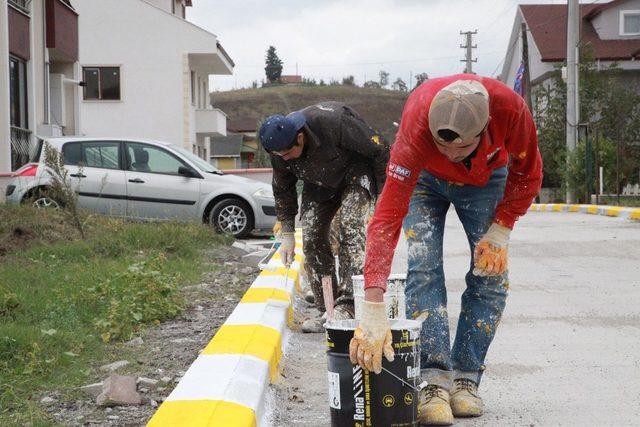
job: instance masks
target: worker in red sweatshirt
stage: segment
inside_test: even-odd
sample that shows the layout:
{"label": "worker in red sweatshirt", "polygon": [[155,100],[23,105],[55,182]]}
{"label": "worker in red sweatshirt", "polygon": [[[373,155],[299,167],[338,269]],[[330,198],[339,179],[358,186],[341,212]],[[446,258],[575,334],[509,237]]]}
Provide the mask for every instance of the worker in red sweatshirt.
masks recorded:
{"label": "worker in red sweatshirt", "polygon": [[[498,80],[469,74],[461,74],[426,81],[411,94],[405,106],[400,127],[387,169],[387,180],[367,232],[365,275],[365,300],[360,326],[355,332],[350,349],[351,361],[377,373],[381,371],[381,357],[394,358],[391,337],[383,300],[394,252],[402,226],[408,243],[408,272],[406,286],[407,317],[424,319],[421,334],[421,377],[428,384],[420,391],[419,422],[429,425],[450,425],[456,417],[478,416],[483,413],[483,403],[477,391],[484,369],[484,359],[502,315],[508,290],[507,258],[510,233],[517,219],[525,214],[541,187],[542,169],[534,121],[523,99]],[[469,240],[471,259],[453,347],[450,342],[443,260],[443,237],[446,214],[452,204]]]}

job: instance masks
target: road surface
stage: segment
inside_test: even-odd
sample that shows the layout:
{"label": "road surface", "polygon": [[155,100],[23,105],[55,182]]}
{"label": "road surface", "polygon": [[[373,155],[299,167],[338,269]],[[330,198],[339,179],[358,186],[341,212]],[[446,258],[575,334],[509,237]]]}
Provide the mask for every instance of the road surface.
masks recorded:
{"label": "road surface", "polygon": [[[640,223],[624,219],[574,213],[529,212],[516,226],[510,246],[510,293],[502,322],[486,359],[487,368],[480,389],[486,407],[485,416],[475,419],[457,419],[456,426],[539,426],[562,425],[567,426],[640,425]],[[270,391],[270,406],[274,408],[271,419],[274,426],[328,426],[329,420],[324,335],[292,332],[284,358],[283,375]],[[449,213],[445,234],[445,270],[448,290],[451,333],[454,334],[469,256],[465,235],[455,213]],[[406,243],[401,241],[396,252],[394,272],[406,272]],[[296,320],[300,321],[313,313],[306,303],[297,300]]]}

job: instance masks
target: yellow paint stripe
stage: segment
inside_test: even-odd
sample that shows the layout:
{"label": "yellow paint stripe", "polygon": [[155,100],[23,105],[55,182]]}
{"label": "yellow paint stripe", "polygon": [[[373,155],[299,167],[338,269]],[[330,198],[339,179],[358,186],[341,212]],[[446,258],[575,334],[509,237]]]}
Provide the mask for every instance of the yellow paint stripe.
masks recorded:
{"label": "yellow paint stripe", "polygon": [[250,287],[246,292],[239,303],[265,303],[269,300],[276,300],[288,302],[292,302],[289,293],[284,290],[273,288],[268,288]]}
{"label": "yellow paint stripe", "polygon": [[592,214],[597,214],[598,212],[598,206],[596,205],[591,205],[586,207],[588,208],[586,209],[587,213]]}
{"label": "yellow paint stripe", "polygon": [[540,207],[540,211],[544,212],[547,211],[547,206],[549,205],[543,204]]}
{"label": "yellow paint stripe", "polygon": [[580,208],[580,205],[576,205],[574,204],[569,206],[569,212],[579,212]]}
{"label": "yellow paint stripe", "polygon": [[561,212],[563,209],[563,205],[561,204],[552,204],[551,207],[552,211],[557,212]]}
{"label": "yellow paint stripe", "polygon": [[162,404],[147,425],[149,427],[173,427],[178,426],[201,427],[257,427],[257,422],[255,412],[250,408],[236,403],[219,400],[190,400],[186,401],[167,401]]}
{"label": "yellow paint stripe", "polygon": [[621,207],[613,207],[606,210],[606,215],[609,216],[617,217],[622,209]]}
{"label": "yellow paint stripe", "polygon": [[629,217],[631,219],[635,219],[640,220],[640,209],[634,209],[634,210],[630,212]]}
{"label": "yellow paint stripe", "polygon": [[251,355],[266,361],[269,365],[270,377],[273,382],[276,379],[279,365],[282,355],[281,344],[282,338],[280,332],[272,328],[261,325],[229,325],[223,324],[213,338],[205,348],[201,354],[205,355],[222,354],[242,354]]}

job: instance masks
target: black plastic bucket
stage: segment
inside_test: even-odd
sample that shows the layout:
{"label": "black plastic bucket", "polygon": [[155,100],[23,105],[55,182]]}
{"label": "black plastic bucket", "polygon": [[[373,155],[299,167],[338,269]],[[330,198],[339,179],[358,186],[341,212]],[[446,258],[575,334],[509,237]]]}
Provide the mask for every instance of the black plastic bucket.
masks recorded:
{"label": "black plastic bucket", "polygon": [[350,320],[331,322],[326,325],[329,393],[329,402],[331,417],[331,425],[335,427],[362,427],[366,426],[383,427],[395,427],[416,426],[418,397],[416,389],[420,383],[420,335],[421,321],[398,319],[391,321],[395,358],[393,362],[389,362],[383,357],[383,370],[381,374],[368,373],[357,365],[352,365],[349,358],[349,344],[358,321]]}

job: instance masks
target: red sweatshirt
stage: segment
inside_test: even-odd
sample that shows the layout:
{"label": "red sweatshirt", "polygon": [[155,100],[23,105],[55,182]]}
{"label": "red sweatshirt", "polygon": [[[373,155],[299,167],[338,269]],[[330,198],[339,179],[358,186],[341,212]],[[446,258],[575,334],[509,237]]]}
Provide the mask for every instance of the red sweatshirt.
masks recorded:
{"label": "red sweatshirt", "polygon": [[[509,171],[503,199],[497,206],[494,221],[511,229],[519,217],[525,214],[540,189],[542,178],[542,162],[539,152],[535,124],[523,98],[498,80],[473,75],[461,74],[427,81],[413,91],[405,105],[400,128],[396,136],[387,170],[387,179],[368,230],[364,271],[365,288],[376,287],[385,289],[395,249],[412,194],[420,173],[423,169],[437,177],[454,183],[481,187],[486,185],[494,169],[509,165]],[[432,99],[440,89],[457,80],[479,80],[486,88],[489,94],[491,119],[472,161],[470,170],[462,163],[453,163],[438,151],[428,126],[428,113]]]}

